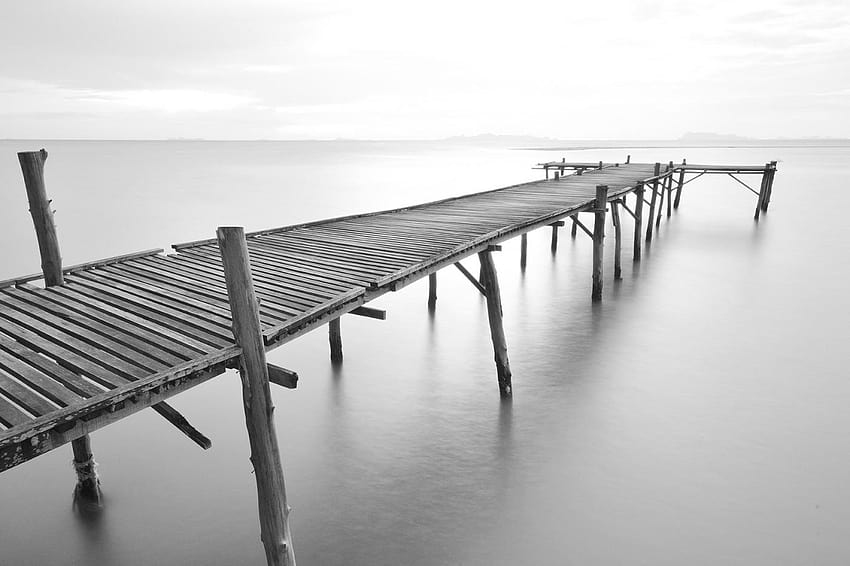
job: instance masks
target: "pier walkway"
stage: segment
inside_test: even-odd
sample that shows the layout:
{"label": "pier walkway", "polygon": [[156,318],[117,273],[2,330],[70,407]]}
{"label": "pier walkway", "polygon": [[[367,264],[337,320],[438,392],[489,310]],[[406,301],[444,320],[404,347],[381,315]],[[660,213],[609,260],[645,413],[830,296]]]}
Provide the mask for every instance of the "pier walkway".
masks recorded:
{"label": "pier walkway", "polygon": [[[88,434],[144,408],[152,407],[205,448],[210,443],[164,401],[168,398],[239,365],[244,351],[234,337],[227,278],[218,239],[174,245],[174,253],[152,250],[62,269],[61,284],[35,285],[46,276],[37,274],[0,281],[0,472]],[[678,205],[685,173],[724,172],[762,174],[757,211],[766,210],[775,164],[755,167],[685,166],[629,163],[605,164],[551,162],[543,165],[548,179],[394,210],[349,216],[246,234],[253,288],[259,303],[260,333],[266,351],[330,322],[334,349],[334,323],[346,312],[382,318],[382,312],[362,305],[389,291],[393,291],[431,275],[430,305],[436,300],[436,271],[477,253],[483,266],[480,280],[457,265],[487,299],[502,397],[511,396],[511,387],[496,278],[489,255],[502,241],[522,235],[524,263],[526,232],[551,225],[554,247],[565,218],[594,239],[594,299],[601,298],[602,273],[601,256],[607,202],[611,204],[616,234],[615,277],[619,277],[620,206],[634,218],[634,259],[639,259],[644,204],[649,206],[645,238],[650,239],[654,220],[659,223],[666,191],[668,215],[673,201]],[[292,388],[298,379],[294,372],[269,365],[270,381]],[[593,213],[595,224],[589,229],[579,220],[579,213]],[[630,209],[626,196],[636,195]],[[578,173],[564,176],[565,168]]]}

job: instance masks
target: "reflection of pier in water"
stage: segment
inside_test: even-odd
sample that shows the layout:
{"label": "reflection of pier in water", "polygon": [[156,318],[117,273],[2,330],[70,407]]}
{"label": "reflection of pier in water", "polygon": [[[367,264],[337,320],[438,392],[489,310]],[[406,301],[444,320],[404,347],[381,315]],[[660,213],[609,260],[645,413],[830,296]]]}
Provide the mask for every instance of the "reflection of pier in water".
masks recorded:
{"label": "reflection of pier in water", "polygon": [[[503,328],[499,284],[491,254],[510,238],[521,236],[521,266],[526,263],[527,231],[551,226],[553,251],[557,250],[559,229],[569,220],[573,238],[581,230],[591,238],[593,247],[593,301],[601,300],[603,281],[602,255],[606,217],[610,209],[614,230],[614,278],[619,278],[623,233],[620,210],[632,217],[633,260],[640,261],[642,241],[649,241],[663,216],[679,206],[684,185],[705,174],[727,174],[758,195],[755,218],[768,209],[776,167],[774,161],[763,166],[728,166],[720,165],[550,162],[539,165],[547,179],[399,209],[337,218],[244,234],[241,228],[219,228],[217,239],[175,245],[173,255],[153,250],[63,268],[43,176],[46,151],[19,154],[42,259],[42,273],[0,281],[0,472],[70,442],[73,447],[80,499],[98,503],[100,494],[88,433],[150,406],[205,449],[212,443],[164,401],[231,368],[241,368],[246,417],[259,496],[262,537],[270,564],[294,562],[288,527],[283,479],[273,421],[269,382],[295,389],[298,374],[266,363],[265,352],[328,323],[332,362],[339,365],[343,358],[339,319],[344,313],[384,319],[385,313],[364,304],[427,276],[429,280],[428,308],[437,307],[437,271],[454,264],[486,299],[501,398],[512,396],[511,373]],[[476,253],[481,263],[476,277],[459,262]],[[737,177],[744,174],[762,176],[758,191]],[[592,228],[580,220],[582,212],[593,216]]]}

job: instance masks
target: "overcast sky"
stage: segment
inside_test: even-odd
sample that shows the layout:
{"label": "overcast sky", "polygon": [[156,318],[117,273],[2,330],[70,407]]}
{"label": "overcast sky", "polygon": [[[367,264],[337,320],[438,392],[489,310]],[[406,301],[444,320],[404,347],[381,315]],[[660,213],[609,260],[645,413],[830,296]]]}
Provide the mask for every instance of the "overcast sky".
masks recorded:
{"label": "overcast sky", "polygon": [[485,133],[522,134],[578,139],[622,139],[675,138],[687,131],[710,131],[757,137],[850,136],[850,0],[665,0],[468,2],[464,0],[197,1],[165,0],[130,1],[44,0],[3,3],[0,34],[0,138],[194,138],[227,139],[428,138]]}

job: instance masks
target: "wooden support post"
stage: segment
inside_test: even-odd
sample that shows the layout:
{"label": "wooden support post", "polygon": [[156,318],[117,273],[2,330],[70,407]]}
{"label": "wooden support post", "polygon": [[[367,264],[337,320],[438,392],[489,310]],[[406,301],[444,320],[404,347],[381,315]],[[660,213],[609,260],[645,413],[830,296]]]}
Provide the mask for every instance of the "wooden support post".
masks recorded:
{"label": "wooden support post", "polygon": [[602,297],[603,278],[603,267],[602,262],[603,256],[605,221],[608,189],[607,185],[597,185],[596,189],[595,218],[593,234],[593,272],[592,299],[594,302],[601,301]]}
{"label": "wooden support post", "polygon": [[332,364],[340,364],[343,360],[343,353],[341,335],[341,327],[340,323],[341,317],[330,320],[328,324],[329,334],[330,356]]}
{"label": "wooden support post", "polygon": [[41,259],[41,264],[46,286],[63,285],[62,263],[57,234],[49,199],[47,197],[43,171],[48,154],[46,150],[42,149],[36,152],[19,152],[18,156],[24,179],[30,211],[35,228]]}
{"label": "wooden support post", "polygon": [[433,310],[435,307],[437,299],[437,276],[436,272],[429,274],[429,283],[428,304],[428,308]]}
{"label": "wooden support post", "polygon": [[549,173],[548,166],[545,166],[544,164],[545,175],[545,179],[548,180],[549,178]]}
{"label": "wooden support post", "polygon": [[241,347],[240,368],[243,392],[243,402],[257,489],[261,534],[268,565],[292,566],[296,565],[288,519],[290,509],[287,504],[284,479],[273,416],[274,410],[270,391],[268,370],[260,323],[258,304],[255,294],[249,264],[248,252],[243,227],[221,227],[216,231],[222,259],[232,318],[232,328],[237,345]]}
{"label": "wooden support post", "polygon": [[672,213],[672,187],[673,179],[672,181],[673,169],[673,163],[671,160],[668,165],[668,170],[669,174],[667,182],[667,206],[666,215],[669,219]]}
{"label": "wooden support post", "polygon": [[491,337],[494,349],[494,357],[497,373],[500,395],[502,399],[508,399],[512,397],[512,376],[507,351],[505,335],[502,320],[503,316],[498,278],[490,251],[483,251],[478,253],[481,266],[482,282],[486,290],[486,299]]}
{"label": "wooden support post", "polygon": [[521,249],[520,266],[523,271],[526,268],[527,260],[527,233],[523,233],[521,236]]}
{"label": "wooden support post", "polygon": [[652,238],[653,227],[658,188],[658,177],[660,173],[660,163],[656,163],[654,170],[654,178],[652,186],[652,195],[651,199],[646,232],[646,241],[650,242]]}
{"label": "wooden support post", "polygon": [[[685,171],[683,167],[679,173],[678,181],[675,199],[673,204],[673,208],[676,209],[678,208],[681,196],[684,181]],[[683,166],[686,165],[686,161],[687,160],[683,159],[682,164]]]}
{"label": "wooden support post", "polygon": [[777,161],[770,161],[770,167],[769,176],[767,181],[766,192],[765,196],[762,202],[762,211],[767,212],[772,192],[772,188],[775,176]]}
{"label": "wooden support post", "polygon": [[641,257],[642,225],[642,214],[644,202],[644,184],[640,181],[636,187],[635,192],[636,200],[634,214],[635,219],[634,232],[633,255],[633,261],[640,261]]}
{"label": "wooden support post", "polygon": [[763,173],[756,206],[754,216],[754,220],[758,220],[765,200],[770,173],[770,163],[766,163]]}
{"label": "wooden support post", "polygon": [[615,231],[614,264],[614,279],[618,280],[622,279],[621,272],[621,245],[622,233],[619,212],[619,201],[614,200],[611,204],[612,218]]}
{"label": "wooden support post", "polygon": [[[64,282],[58,238],[49,199],[47,197],[44,176],[44,167],[48,154],[45,149],[35,152],[19,152],[18,156],[26,189],[30,212],[34,223],[41,260],[42,270],[46,286],[62,285]],[[75,490],[75,498],[87,506],[99,507],[102,503],[102,496],[99,479],[96,472],[96,463],[91,452],[91,441],[88,434],[72,441],[73,460],[77,475],[77,484]]]}
{"label": "wooden support post", "polygon": [[627,164],[631,163],[630,162],[630,155],[631,154],[627,155],[627,158],[625,162]]}
{"label": "wooden support post", "polygon": [[575,239],[577,234],[577,224],[575,221],[577,215],[574,215],[570,217],[573,220],[571,228],[571,235],[572,239]]}
{"label": "wooden support post", "polygon": [[[657,216],[655,223],[657,229],[660,225],[665,199],[665,193],[668,193],[668,198],[669,196],[669,190],[672,180],[672,175],[670,171],[672,167],[672,163],[671,161],[665,170],[666,175],[663,179],[660,188],[660,199]],[[669,209],[669,198],[667,199],[668,207]]]}
{"label": "wooden support post", "polygon": [[558,234],[559,224],[551,224],[552,232],[550,249],[553,254],[557,251],[558,241]]}

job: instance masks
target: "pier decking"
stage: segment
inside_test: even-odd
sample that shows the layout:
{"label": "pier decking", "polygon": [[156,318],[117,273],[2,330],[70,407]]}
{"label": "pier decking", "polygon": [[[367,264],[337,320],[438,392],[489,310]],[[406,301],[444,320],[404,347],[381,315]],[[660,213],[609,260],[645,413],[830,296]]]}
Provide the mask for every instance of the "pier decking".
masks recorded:
{"label": "pier decking", "polygon": [[[144,408],[153,407],[203,446],[205,439],[164,402],[172,396],[239,365],[243,352],[234,336],[227,279],[217,239],[174,245],[175,253],[152,250],[63,269],[63,284],[35,285],[43,273],[0,281],[0,472],[88,434]],[[502,327],[497,283],[489,256],[499,243],[537,228],[552,226],[554,247],[564,219],[594,238],[594,299],[601,298],[602,275],[601,254],[607,202],[611,205],[616,234],[615,277],[619,277],[621,234],[619,211],[621,206],[635,219],[634,258],[639,260],[643,218],[650,239],[653,225],[660,221],[666,191],[668,216],[673,198],[678,206],[685,173],[762,174],[757,212],[766,210],[776,164],[754,167],[623,163],[607,164],[549,162],[541,166],[556,177],[394,210],[342,217],[246,234],[253,288],[258,300],[262,345],[267,351],[322,325],[333,322],[346,313],[380,317],[380,312],[363,307],[369,301],[431,275],[431,307],[436,299],[436,271],[478,253],[482,261],[482,282],[464,272],[488,298],[498,367],[500,358],[497,331]],[[271,365],[269,380],[295,388],[297,374]],[[510,372],[505,351],[498,378],[503,397],[511,394]],[[593,212],[596,226],[587,229],[577,215]],[[635,194],[632,210],[625,197]]]}

